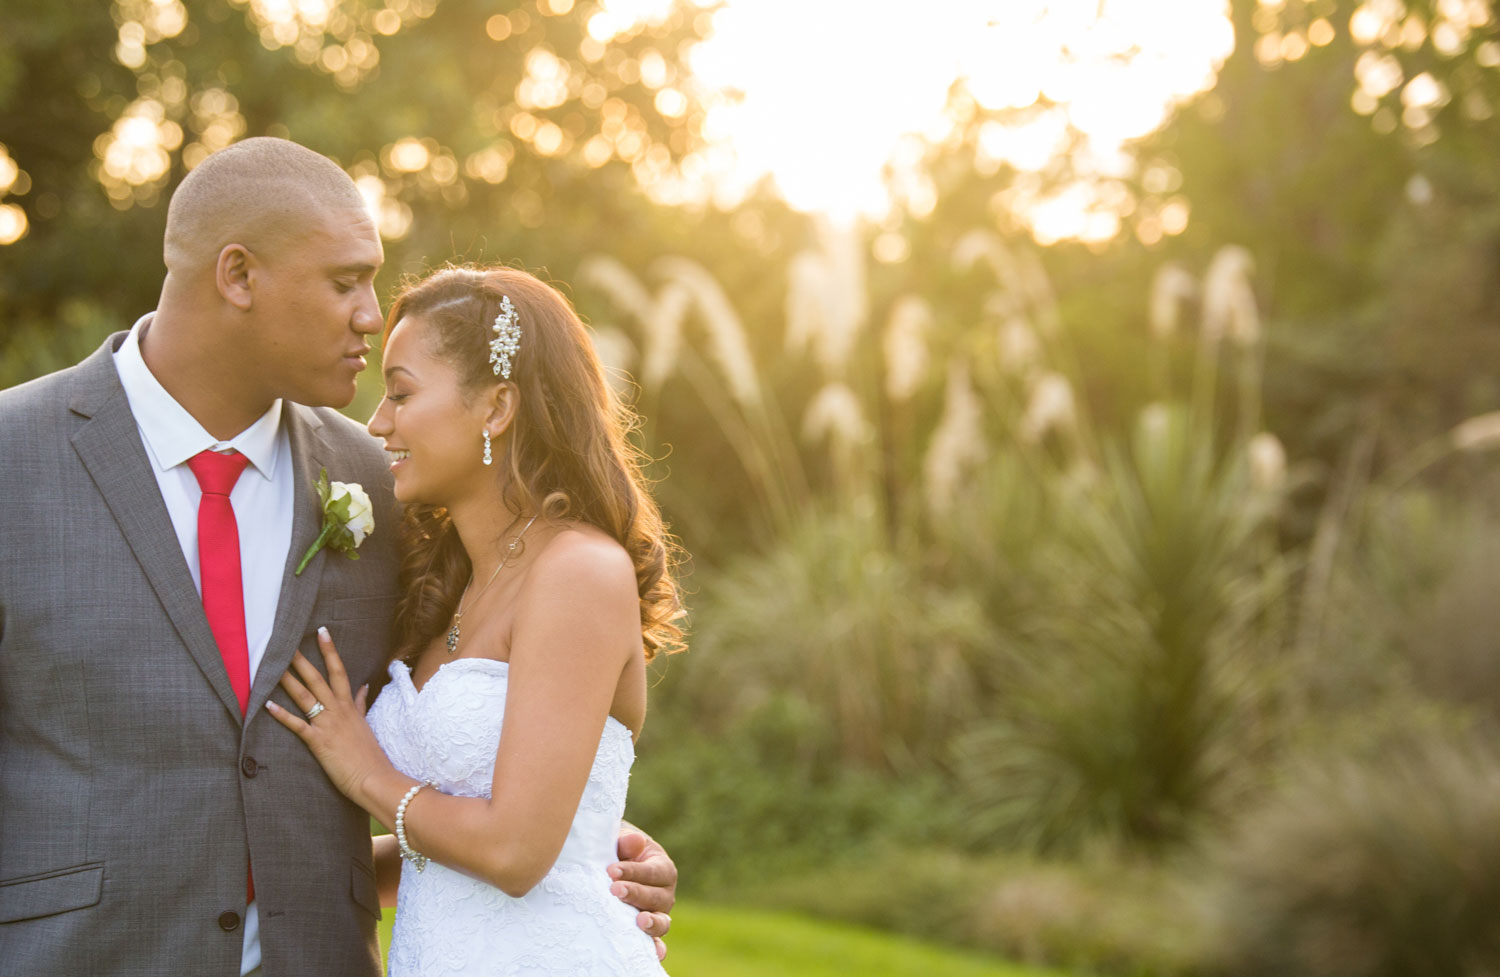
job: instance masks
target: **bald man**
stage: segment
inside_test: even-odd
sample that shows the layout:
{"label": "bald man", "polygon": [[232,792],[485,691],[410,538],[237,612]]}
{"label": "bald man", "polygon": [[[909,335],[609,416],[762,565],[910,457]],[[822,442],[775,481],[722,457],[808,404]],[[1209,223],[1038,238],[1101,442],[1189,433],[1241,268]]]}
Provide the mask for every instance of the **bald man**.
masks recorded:
{"label": "bald man", "polygon": [[[264,711],[267,698],[295,709],[277,683],[297,649],[317,663],[316,627],[331,628],[357,685],[384,670],[397,585],[397,512],[383,450],[360,428],[330,408],[348,404],[381,317],[372,282],[384,258],[379,238],[352,180],[331,160],[285,140],[249,139],[211,156],[185,179],[170,202],[164,252],[167,273],[157,308],[76,366],[0,393],[0,852],[0,973],[39,977],[379,975],[375,923],[380,914],[367,817],[331,787],[310,752]],[[322,469],[333,480],[361,484],[372,499],[376,527],[354,559],[326,548],[292,573],[323,527],[315,483]],[[665,853],[642,835],[622,834],[621,887],[649,933],[664,934],[677,873]]]}

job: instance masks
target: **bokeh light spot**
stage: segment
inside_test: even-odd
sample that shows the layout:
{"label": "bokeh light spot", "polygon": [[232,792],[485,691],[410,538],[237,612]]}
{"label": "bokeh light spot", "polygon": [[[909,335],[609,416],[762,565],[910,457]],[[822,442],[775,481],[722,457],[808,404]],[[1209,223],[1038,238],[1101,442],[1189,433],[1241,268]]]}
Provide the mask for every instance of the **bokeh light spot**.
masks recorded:
{"label": "bokeh light spot", "polygon": [[29,223],[24,210],[15,204],[0,204],[0,245],[7,245],[12,244],[24,237],[29,229]]}

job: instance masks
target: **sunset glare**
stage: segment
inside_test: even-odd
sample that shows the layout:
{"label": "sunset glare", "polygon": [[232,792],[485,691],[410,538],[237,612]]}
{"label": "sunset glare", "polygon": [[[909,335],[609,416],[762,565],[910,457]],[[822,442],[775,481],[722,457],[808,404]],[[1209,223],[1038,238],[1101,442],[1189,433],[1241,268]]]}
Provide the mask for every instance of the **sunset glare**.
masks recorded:
{"label": "sunset glare", "polygon": [[[712,33],[689,57],[709,107],[705,134],[716,148],[709,154],[715,194],[734,199],[767,175],[791,205],[841,218],[880,215],[892,205],[892,190],[882,173],[890,165],[897,198],[920,217],[931,207],[932,189],[909,174],[925,143],[940,142],[976,110],[1008,111],[1008,120],[983,126],[981,153],[1026,174],[1041,171],[1061,152],[1071,152],[1076,170],[1096,176],[1123,176],[1131,165],[1121,149],[1159,127],[1179,102],[1210,87],[1235,41],[1226,3],[1200,0],[946,0],[918,5],[854,0],[729,0],[713,14]],[[1027,200],[1022,207],[1040,238],[1110,237],[1118,230],[1118,216],[1087,190]],[[618,22],[651,17],[667,6],[655,0],[615,0],[606,9]]]}

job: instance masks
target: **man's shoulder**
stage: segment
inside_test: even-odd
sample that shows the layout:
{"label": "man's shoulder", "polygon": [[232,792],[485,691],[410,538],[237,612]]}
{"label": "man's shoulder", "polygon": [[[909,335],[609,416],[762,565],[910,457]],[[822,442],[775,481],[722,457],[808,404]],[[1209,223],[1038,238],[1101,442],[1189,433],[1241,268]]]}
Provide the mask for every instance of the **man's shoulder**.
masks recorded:
{"label": "man's shoulder", "polygon": [[55,406],[66,403],[72,393],[76,376],[81,366],[76,364],[61,370],[32,379],[21,384],[0,390],[0,419],[14,416],[14,412]]}
{"label": "man's shoulder", "polygon": [[91,401],[105,398],[108,391],[102,388],[117,375],[101,373],[107,368],[113,369],[110,347],[123,333],[110,336],[102,347],[78,363],[9,388],[0,389],[0,430],[16,422],[29,423],[51,411],[66,410],[81,394]]}
{"label": "man's shoulder", "polygon": [[364,425],[358,423],[337,410],[329,407],[309,407],[302,405],[294,405],[293,409],[303,412],[305,417],[315,418],[326,438],[340,448],[349,447],[357,449],[367,449],[378,455],[383,450],[377,440],[369,434]]}
{"label": "man's shoulder", "polygon": [[39,425],[48,427],[60,423],[81,393],[87,393],[89,388],[85,371],[85,364],[77,364],[0,391],[0,436],[25,432],[28,437],[34,437]]}
{"label": "man's shoulder", "polygon": [[0,467],[0,492],[8,492],[54,475],[77,460],[70,445],[75,434],[112,397],[111,380],[119,388],[109,360],[98,360],[97,354],[81,363],[0,391],[0,456],[6,460]]}
{"label": "man's shoulder", "polygon": [[369,434],[365,427],[335,409],[292,404],[292,410],[298,413],[304,422],[310,422],[317,428],[319,436],[337,456],[361,471],[365,478],[375,474],[388,475],[387,468],[388,462],[381,442]]}

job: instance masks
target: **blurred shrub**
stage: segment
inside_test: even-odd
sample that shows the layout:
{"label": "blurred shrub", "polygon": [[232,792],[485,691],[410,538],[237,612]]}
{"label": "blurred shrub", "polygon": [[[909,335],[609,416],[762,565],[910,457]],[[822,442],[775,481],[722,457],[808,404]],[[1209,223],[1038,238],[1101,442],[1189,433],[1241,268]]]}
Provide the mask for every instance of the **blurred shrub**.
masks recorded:
{"label": "blurred shrub", "polygon": [[1099,973],[1167,976],[1200,973],[1210,931],[1198,890],[1182,878],[1192,870],[1097,856],[1059,863],[1012,855],[966,856],[947,850],[913,847],[883,847],[810,873],[779,879],[752,876],[740,894],[746,901],[834,918],[997,953],[1026,963]]}
{"label": "blurred shrub", "polygon": [[1377,619],[1387,629],[1416,688],[1437,699],[1468,705],[1500,720],[1500,658],[1494,636],[1500,633],[1500,602],[1495,599],[1495,583],[1500,580],[1500,520],[1481,496],[1469,500],[1414,492],[1400,498],[1372,521],[1372,538],[1367,550],[1383,569],[1380,585],[1367,577],[1366,599],[1382,601]]}
{"label": "blurred shrub", "polygon": [[832,755],[876,769],[911,771],[942,752],[952,734],[978,714],[983,697],[978,664],[994,639],[977,600],[965,589],[940,587],[924,580],[917,556],[890,543],[884,522],[869,505],[855,504],[842,511],[808,515],[762,553],[746,556],[712,575],[694,606],[693,652],[684,666],[674,702],[714,727],[755,712],[763,703],[782,695],[819,720],[800,749]]}
{"label": "blurred shrub", "polygon": [[891,837],[907,842],[952,843],[959,835],[950,782],[933,763],[962,724],[978,715],[983,695],[978,663],[993,636],[976,599],[962,589],[944,589],[924,580],[917,560],[899,552],[870,508],[858,503],[843,511],[807,517],[759,554],[749,554],[710,574],[694,602],[691,653],[670,661],[652,691],[653,710],[631,794],[630,815],[668,845],[678,863],[691,867],[688,883],[730,895],[741,877],[802,871]]}
{"label": "blurred shrub", "polygon": [[1150,977],[1199,973],[1207,947],[1208,919],[1187,876],[1173,870],[1136,862],[1091,862],[1086,859],[1079,862],[1020,863],[995,882],[974,910],[975,943],[1016,959],[1080,971]]}
{"label": "blurred shrub", "polygon": [[1263,809],[1249,817],[1225,862],[1226,876],[1220,906],[1222,970],[1231,975],[1294,977],[1477,977],[1500,972],[1500,769],[1500,755],[1491,739],[1427,733],[1409,738],[1398,748],[1387,742],[1378,750],[1307,766]]}
{"label": "blurred shrub", "polygon": [[[628,817],[664,843],[683,870],[682,890],[719,899],[738,899],[747,884],[795,875],[886,839],[900,838],[912,843],[952,841],[955,817],[943,782],[932,772],[896,779],[859,767],[849,767],[818,743],[827,742],[827,720],[797,697],[782,693],[722,724],[690,719],[688,703],[654,711],[632,781]],[[673,661],[674,670],[687,660]]]}
{"label": "blurred shrub", "polygon": [[1364,509],[1358,537],[1345,547],[1333,577],[1324,639],[1307,660],[1298,663],[1299,679],[1318,724],[1345,710],[1368,714],[1374,702],[1406,701],[1416,694],[1440,703],[1461,706],[1500,722],[1500,660],[1493,635],[1500,633],[1500,603],[1494,599],[1494,582],[1500,579],[1500,519],[1493,502],[1499,487],[1492,478],[1463,491],[1411,488],[1392,496],[1374,495]]}
{"label": "blurred shrub", "polygon": [[96,350],[110,333],[130,329],[134,321],[115,318],[102,306],[80,300],[72,300],[62,304],[57,321],[35,321],[13,324],[0,355],[0,390],[75,364]]}
{"label": "blurred shrub", "polygon": [[1097,835],[1153,847],[1186,837],[1198,815],[1224,801],[1229,778],[1257,742],[1258,669],[1264,669],[1280,636],[1274,601],[1283,593],[1281,561],[1265,532],[1275,497],[1253,487],[1243,458],[1218,458],[1209,432],[1192,424],[1188,413],[1162,407],[1145,413],[1128,452],[1109,452],[1103,472],[1047,487],[1057,506],[1049,527],[1056,540],[1037,564],[1047,596],[998,664],[1005,693],[993,720],[963,738],[956,752],[974,815],[971,825],[977,840],[1072,848]]}
{"label": "blurred shrub", "polygon": [[978,597],[993,629],[1012,640],[1022,637],[1036,624],[1052,593],[1044,570],[1058,544],[1055,529],[1056,510],[1063,500],[1048,490],[1065,491],[1066,483],[1040,474],[1020,451],[997,451],[975,472],[955,501],[930,517],[933,543],[926,556],[932,567],[931,575],[946,587],[971,589]]}

